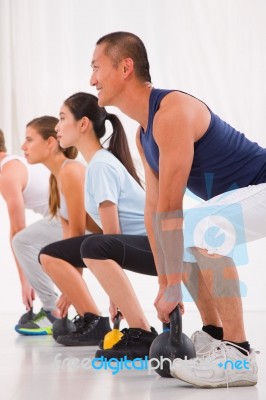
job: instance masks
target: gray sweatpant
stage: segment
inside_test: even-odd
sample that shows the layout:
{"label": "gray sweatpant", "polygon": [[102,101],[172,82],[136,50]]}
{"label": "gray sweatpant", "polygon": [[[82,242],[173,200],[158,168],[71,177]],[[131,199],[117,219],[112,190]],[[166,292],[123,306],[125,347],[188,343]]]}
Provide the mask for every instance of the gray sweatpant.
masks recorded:
{"label": "gray sweatpant", "polygon": [[45,310],[52,310],[56,308],[57,294],[55,291],[54,285],[52,281],[42,268],[38,261],[38,254],[43,247],[51,243],[62,240],[62,227],[59,219],[46,217],[30,225],[15,235],[12,241],[12,248],[22,269],[29,282],[36,292],[42,303],[42,305]]}

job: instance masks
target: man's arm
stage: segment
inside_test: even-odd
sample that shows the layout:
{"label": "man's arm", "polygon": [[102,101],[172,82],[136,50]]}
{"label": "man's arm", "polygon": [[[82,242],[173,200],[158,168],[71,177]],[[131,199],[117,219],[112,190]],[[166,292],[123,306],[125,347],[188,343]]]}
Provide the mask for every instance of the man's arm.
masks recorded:
{"label": "man's arm", "polygon": [[145,221],[145,225],[149,240],[156,266],[159,282],[162,276],[159,270],[158,272],[158,267],[156,246],[156,242],[154,232],[153,219],[155,214],[156,214],[159,195],[159,178],[155,171],[153,171],[146,160],[142,146],[140,142],[140,131],[138,130],[136,137],[136,143],[141,159],[144,168],[145,176],[146,193],[145,202],[145,210],[144,215]]}
{"label": "man's arm", "polygon": [[[159,177],[154,170],[153,171],[147,162],[140,142],[139,131],[137,134],[137,145],[143,164],[145,173],[146,191],[145,214],[145,224],[148,236],[156,267],[158,278],[159,290],[154,302],[154,305],[158,312],[158,318],[163,322],[169,322],[168,316],[164,315],[165,311],[161,311],[161,306],[162,300],[167,296],[168,282],[168,276],[169,272],[166,264],[167,258],[164,257],[164,253],[165,249],[162,248],[160,235],[158,235],[159,232],[157,228],[157,212],[159,196]],[[169,314],[174,307],[171,303]],[[174,249],[176,250],[177,245],[175,243]],[[183,310],[183,305],[181,305],[181,306]],[[176,238],[175,242],[177,242]],[[183,247],[183,240],[182,245]]]}
{"label": "man's arm", "polygon": [[206,106],[198,100],[186,95],[174,92],[165,98],[162,102],[160,108],[155,116],[153,126],[154,138],[158,146],[160,155],[159,166],[159,195],[156,216],[156,245],[160,250],[164,265],[167,281],[167,288],[164,295],[160,300],[157,305],[158,314],[162,320],[167,321],[170,313],[182,299],[181,284],[183,265],[183,199],[194,156],[194,145],[197,140],[201,138],[208,128],[210,120],[210,113]]}

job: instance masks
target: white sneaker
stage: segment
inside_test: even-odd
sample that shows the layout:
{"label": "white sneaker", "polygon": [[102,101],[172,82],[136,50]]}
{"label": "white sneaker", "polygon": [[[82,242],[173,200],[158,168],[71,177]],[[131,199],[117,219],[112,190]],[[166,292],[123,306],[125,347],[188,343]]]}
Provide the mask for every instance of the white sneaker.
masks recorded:
{"label": "white sneaker", "polygon": [[170,370],[172,376],[195,386],[209,388],[219,388],[239,386],[251,386],[256,385],[258,377],[258,369],[256,361],[256,357],[254,349],[245,355],[234,345],[229,342],[222,342],[211,352],[207,352],[205,357],[201,356],[189,360],[175,359]]}
{"label": "white sneaker", "polygon": [[218,340],[214,338],[203,330],[199,330],[199,331],[194,332],[191,337],[191,339],[194,345],[197,357],[200,357],[201,355],[211,351],[218,346],[221,342],[221,340]]}

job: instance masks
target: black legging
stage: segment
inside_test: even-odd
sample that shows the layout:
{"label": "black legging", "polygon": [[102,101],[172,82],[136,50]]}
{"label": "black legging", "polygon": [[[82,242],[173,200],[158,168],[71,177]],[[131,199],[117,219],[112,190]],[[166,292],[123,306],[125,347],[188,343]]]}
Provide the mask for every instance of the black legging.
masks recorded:
{"label": "black legging", "polygon": [[118,263],[123,269],[147,275],[156,276],[157,274],[155,265],[152,253],[147,236],[116,234],[118,235],[100,234],[91,234],[89,235],[75,237],[50,244],[42,249],[39,255],[43,254],[66,261],[77,268],[85,268],[86,266],[82,259],[87,258],[100,260],[111,259]]}

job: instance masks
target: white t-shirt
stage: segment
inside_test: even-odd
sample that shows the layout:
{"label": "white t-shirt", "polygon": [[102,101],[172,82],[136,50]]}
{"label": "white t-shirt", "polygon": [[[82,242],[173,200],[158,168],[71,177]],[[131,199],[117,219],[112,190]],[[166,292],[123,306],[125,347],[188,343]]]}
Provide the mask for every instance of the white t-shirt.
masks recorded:
{"label": "white t-shirt", "polygon": [[87,166],[85,185],[85,206],[88,213],[100,227],[102,227],[98,210],[100,203],[108,200],[117,205],[121,232],[125,234],[146,235],[146,231],[144,223],[144,214],[145,192],[129,173],[118,159],[106,149],[102,149],[97,151]]}
{"label": "white t-shirt", "polygon": [[13,160],[17,160],[23,163],[27,169],[28,173],[28,177],[26,186],[22,193],[24,201],[25,208],[33,211],[42,215],[43,216],[47,216],[49,213],[49,207],[48,203],[49,199],[49,183],[50,171],[42,164],[36,164],[32,165],[27,162],[25,158],[17,155],[8,155],[4,157],[0,163],[0,171],[5,164]]}

